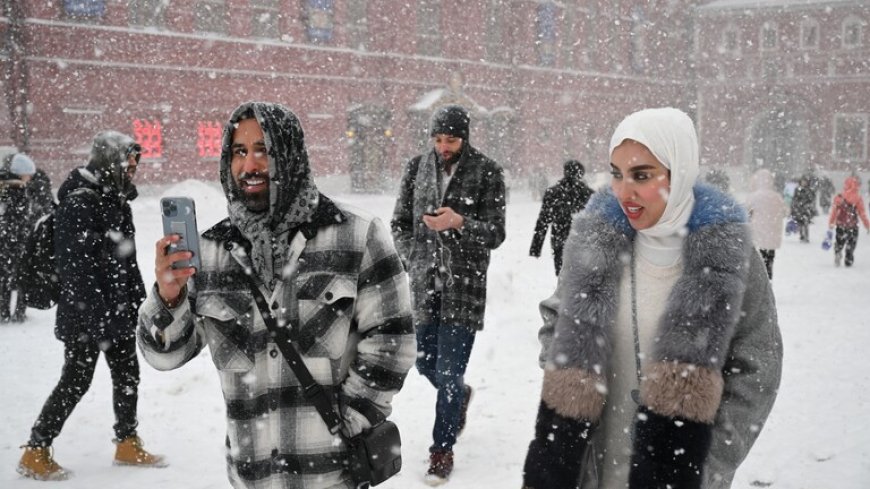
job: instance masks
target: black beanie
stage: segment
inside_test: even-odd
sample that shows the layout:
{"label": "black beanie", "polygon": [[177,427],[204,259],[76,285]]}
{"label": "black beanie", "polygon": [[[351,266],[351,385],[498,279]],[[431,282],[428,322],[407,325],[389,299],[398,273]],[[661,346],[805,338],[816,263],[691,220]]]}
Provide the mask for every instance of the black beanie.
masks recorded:
{"label": "black beanie", "polygon": [[469,130],[470,118],[467,111],[463,107],[456,105],[447,105],[436,110],[432,117],[430,125],[430,136],[434,136],[437,134],[444,134],[461,138],[467,142],[469,135]]}

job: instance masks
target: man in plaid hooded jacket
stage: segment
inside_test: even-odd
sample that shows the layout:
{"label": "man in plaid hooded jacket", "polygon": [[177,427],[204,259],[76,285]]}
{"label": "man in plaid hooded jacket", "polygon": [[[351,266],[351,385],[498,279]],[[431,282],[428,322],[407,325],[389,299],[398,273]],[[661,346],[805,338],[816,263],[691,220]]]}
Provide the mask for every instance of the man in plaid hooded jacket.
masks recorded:
{"label": "man in plaid hooded jacket", "polygon": [[376,218],[360,210],[337,204],[318,192],[310,174],[301,125],[295,115],[282,105],[246,102],[234,111],[223,135],[220,177],[228,202],[229,217],[201,235],[201,270],[171,268],[172,262],[191,258],[190,251],[167,252],[178,236],[167,236],[157,241],[156,286],[140,310],[138,338],[145,360],[160,371],[178,368],[208,346],[220,377],[227,410],[227,457],[229,480],[235,488],[355,488],[347,467],[346,444],[330,432],[269,333],[256,306],[246,273],[252,273],[281,327],[290,327],[290,336],[315,380],[333,396],[333,408],[342,413],[344,436],[354,436],[372,425],[371,413],[389,415],[392,397],[400,388],[416,356],[408,280],[386,227]]}

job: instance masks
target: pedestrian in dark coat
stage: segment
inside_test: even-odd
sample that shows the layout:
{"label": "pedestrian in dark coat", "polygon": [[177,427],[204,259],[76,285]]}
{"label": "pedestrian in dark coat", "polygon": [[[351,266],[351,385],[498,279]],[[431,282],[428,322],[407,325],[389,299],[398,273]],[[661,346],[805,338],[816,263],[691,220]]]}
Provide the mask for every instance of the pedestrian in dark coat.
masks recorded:
{"label": "pedestrian in dark coat", "polygon": [[586,203],[594,192],[584,181],[585,169],[578,160],[569,160],[564,163],[563,178],[546,190],[536,224],[530,251],[531,256],[540,257],[547,230],[552,226],[551,237],[551,244],[556,274],[558,276],[562,266],[562,253],[565,241],[568,237],[573,216],[585,208]]}
{"label": "pedestrian in dark coat", "polygon": [[19,153],[12,156],[0,169],[0,322],[12,321],[19,322],[24,320],[26,307],[22,300],[11,301],[16,287],[16,277],[21,254],[23,252],[30,225],[25,178],[29,178],[35,170],[34,164],[28,156]]}
{"label": "pedestrian in dark coat", "polygon": [[436,111],[431,122],[432,150],[414,158],[406,165],[392,220],[392,229],[398,250],[409,268],[418,348],[417,368],[438,390],[433,443],[430,447],[430,466],[426,477],[434,484],[445,482],[453,468],[453,446],[462,427],[473,390],[463,380],[476,332],[483,328],[486,297],[486,283],[491,251],[505,240],[505,187],[502,167],[469,144],[469,116],[463,107],[450,105]]}
{"label": "pedestrian in dark coat", "polygon": [[65,360],[60,379],[44,406],[33,427],[18,469],[26,477],[44,480],[66,479],[69,473],[54,461],[50,448],[70,414],[89,388],[100,352],[105,355],[112,376],[115,422],[116,464],[147,466],[165,466],[162,457],[146,453],[137,434],[137,410],[139,374],[135,336],[138,308],[145,298],[144,286],[137,262],[134,241],[135,231],[129,201],[137,196],[132,180],[142,151],[130,136],[106,130],[95,137],[87,166],[73,170],[58,192],[60,203],[55,215],[54,235],[56,262],[62,292],[57,307],[55,335],[64,345]]}
{"label": "pedestrian in dark coat", "polygon": [[801,242],[809,243],[809,226],[812,222],[812,218],[819,214],[815,205],[815,191],[811,188],[809,179],[806,177],[802,177],[794,193],[790,206],[791,216],[797,225]]}
{"label": "pedestrian in dark coat", "polygon": [[819,181],[819,204],[826,215],[829,212],[832,200],[832,198],[836,191],[834,184],[828,176],[823,176]]}
{"label": "pedestrian in dark coat", "polygon": [[[19,268],[20,258],[26,247],[26,242],[38,219],[53,209],[53,200],[50,181],[47,175],[37,168],[30,157],[22,153],[13,155],[0,173],[0,189],[4,203],[1,220],[0,228],[5,239],[0,246],[0,259],[3,265],[3,273],[12,274],[0,279],[0,320],[10,320],[14,322],[21,322],[25,320],[26,305],[19,289],[19,274],[32,272]],[[11,318],[10,313],[12,292],[18,290]]]}

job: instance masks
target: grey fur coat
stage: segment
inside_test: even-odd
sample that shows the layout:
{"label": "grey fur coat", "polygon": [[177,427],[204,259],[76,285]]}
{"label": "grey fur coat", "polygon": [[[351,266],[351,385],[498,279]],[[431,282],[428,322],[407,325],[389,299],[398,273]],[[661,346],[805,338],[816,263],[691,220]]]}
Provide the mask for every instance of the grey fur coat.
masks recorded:
{"label": "grey fur coat", "polygon": [[[639,410],[666,420],[686,420],[704,433],[708,444],[699,444],[701,488],[729,488],[736,470],[749,452],[774,403],[781,374],[782,347],[773,294],[763,264],[753,246],[743,211],[731,198],[716,190],[700,185],[695,187],[695,203],[683,249],[684,271],[671,292],[658,328],[656,346],[641,381]],[[621,277],[632,251],[635,234],[611,191],[596,193],[585,212],[576,218],[564,253],[565,264],[556,293],[540,305],[545,324],[539,335],[543,345],[541,360],[545,373],[539,424],[544,414],[564,420],[578,420],[591,427],[583,447],[579,469],[581,489],[598,488],[599,461],[596,450],[602,445],[601,430],[594,429],[606,401],[607,360],[612,350],[610,335],[617,313]],[[527,462],[526,472],[546,466],[548,462],[536,465]],[[536,436],[548,436],[545,429]]]}

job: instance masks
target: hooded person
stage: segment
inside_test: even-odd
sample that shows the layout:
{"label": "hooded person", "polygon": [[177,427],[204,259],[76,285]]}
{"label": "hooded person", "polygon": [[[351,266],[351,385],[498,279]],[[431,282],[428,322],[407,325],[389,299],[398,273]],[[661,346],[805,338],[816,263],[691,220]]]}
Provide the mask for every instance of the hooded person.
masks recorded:
{"label": "hooded person", "polygon": [[535,432],[524,464],[524,488],[727,488],[758,434],[775,400],[781,369],[781,345],[772,291],[760,257],[753,248],[743,209],[726,194],[698,182],[698,141],[691,118],[675,108],[645,109],[626,117],[615,130],[610,145],[612,188],[597,192],[574,222],[564,253],[564,265],[555,294],[540,304],[545,324],[540,333],[544,379]]}
{"label": "hooded person", "polygon": [[[224,130],[220,174],[230,216],[201,235],[200,243],[201,270],[171,267],[175,261],[190,259],[190,251],[168,253],[168,248],[179,236],[165,236],[156,243],[157,284],[140,310],[138,339],[145,360],[160,371],[181,367],[207,346],[218,371],[227,412],[227,470],[231,485],[236,488],[293,487],[308,489],[358,487],[348,468],[348,448],[344,438],[355,436],[390,414],[392,397],[399,390],[416,355],[407,278],[386,226],[377,218],[361,210],[335,202],[319,192],[311,176],[301,123],[289,109],[275,103],[249,102],[234,110]],[[342,418],[341,435],[332,433],[315,408],[316,398],[308,396],[263,320],[248,279],[249,272],[270,305],[277,324],[292,325],[291,339],[315,381],[323,388]]]}
{"label": "hooded person", "polygon": [[835,266],[840,266],[845,254],[845,266],[850,267],[854,262],[854,254],[857,244],[859,227],[859,221],[870,232],[870,226],[864,202],[860,194],[860,182],[857,177],[851,176],[846,178],[842,192],[834,197],[829,218],[829,228],[835,231],[835,241],[834,245],[835,259]]}
{"label": "hooded person", "polygon": [[567,160],[563,165],[563,177],[553,186],[546,190],[536,224],[530,251],[531,256],[540,257],[544,241],[548,228],[552,225],[551,241],[556,275],[559,275],[562,265],[562,255],[565,241],[568,237],[573,216],[585,208],[586,203],[594,192],[584,181],[585,169],[580,161],[574,160]]}
{"label": "hooded person", "polygon": [[55,256],[60,287],[54,335],[64,343],[64,363],[59,382],[49,397],[35,423],[18,468],[19,473],[27,477],[43,480],[56,480],[68,478],[70,473],[54,461],[51,446],[74,408],[89,389],[99,355],[104,355],[112,375],[115,422],[115,464],[145,467],[166,467],[164,457],[146,452],[137,433],[137,414],[139,371],[135,337],[137,310],[145,296],[144,286],[136,258],[134,224],[128,200],[135,197],[136,191],[132,181],[139,158],[139,147],[130,136],[112,131],[98,133],[93,142],[88,164],[72,171],[59,190],[59,204],[54,217]]}
{"label": "hooded person", "polygon": [[775,250],[781,247],[784,224],[784,220],[788,214],[788,209],[780,193],[774,190],[774,177],[767,169],[760,169],[753,174],[750,184],[751,192],[747,198],[746,205],[750,220],[754,244],[759,251],[765,263],[768,275],[772,279]]}

